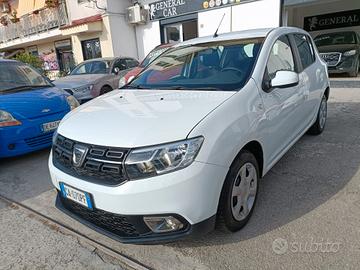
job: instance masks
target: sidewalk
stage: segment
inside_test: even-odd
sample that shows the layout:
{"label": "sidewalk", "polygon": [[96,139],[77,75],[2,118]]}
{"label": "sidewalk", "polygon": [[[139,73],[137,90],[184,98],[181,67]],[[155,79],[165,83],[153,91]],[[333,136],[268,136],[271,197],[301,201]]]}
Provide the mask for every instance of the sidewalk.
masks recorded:
{"label": "sidewalk", "polygon": [[59,231],[58,227],[49,224],[40,220],[32,214],[16,207],[8,205],[0,200],[0,269],[83,269],[122,269],[113,259],[93,247],[80,242],[74,235],[66,235]]}

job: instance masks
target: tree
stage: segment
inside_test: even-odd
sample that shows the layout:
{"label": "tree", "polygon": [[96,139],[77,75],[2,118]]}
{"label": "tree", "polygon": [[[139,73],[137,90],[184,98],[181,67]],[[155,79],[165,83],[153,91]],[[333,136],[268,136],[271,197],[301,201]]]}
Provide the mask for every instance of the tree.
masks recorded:
{"label": "tree", "polygon": [[38,57],[28,53],[20,53],[15,56],[14,59],[30,65],[35,68],[42,71],[43,67],[43,60]]}

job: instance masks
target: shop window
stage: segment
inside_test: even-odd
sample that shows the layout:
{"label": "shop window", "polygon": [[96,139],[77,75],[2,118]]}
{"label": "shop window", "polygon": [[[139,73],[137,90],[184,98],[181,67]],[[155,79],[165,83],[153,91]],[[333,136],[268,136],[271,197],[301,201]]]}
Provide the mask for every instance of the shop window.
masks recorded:
{"label": "shop window", "polygon": [[198,23],[197,16],[191,15],[182,16],[180,19],[174,18],[167,19],[160,22],[161,23],[162,43],[177,43],[181,42],[198,37]]}
{"label": "shop window", "polygon": [[82,41],[82,45],[83,55],[84,60],[87,60],[96,58],[100,58],[102,57],[100,41],[99,38],[95,38],[97,39],[94,39]]}
{"label": "shop window", "polygon": [[64,72],[65,73],[69,73],[75,66],[74,56],[73,55],[71,41],[69,40],[61,40],[63,41],[59,41],[55,42],[55,45],[57,57],[59,64],[60,71]]}
{"label": "shop window", "polygon": [[28,50],[29,54],[30,54],[34,56],[39,56],[38,50],[37,46],[30,46],[32,47],[28,47]]}

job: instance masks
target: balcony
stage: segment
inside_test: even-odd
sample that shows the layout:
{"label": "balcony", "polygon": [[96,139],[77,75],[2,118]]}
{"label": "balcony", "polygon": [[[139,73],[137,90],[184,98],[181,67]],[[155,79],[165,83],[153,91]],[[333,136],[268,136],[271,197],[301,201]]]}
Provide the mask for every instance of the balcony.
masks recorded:
{"label": "balcony", "polygon": [[59,28],[61,26],[68,24],[68,19],[65,2],[60,0],[59,6],[52,8],[44,8],[32,13],[21,16],[19,22],[13,23],[8,19],[8,26],[0,26],[0,44],[15,40],[20,38],[29,37],[36,34]]}

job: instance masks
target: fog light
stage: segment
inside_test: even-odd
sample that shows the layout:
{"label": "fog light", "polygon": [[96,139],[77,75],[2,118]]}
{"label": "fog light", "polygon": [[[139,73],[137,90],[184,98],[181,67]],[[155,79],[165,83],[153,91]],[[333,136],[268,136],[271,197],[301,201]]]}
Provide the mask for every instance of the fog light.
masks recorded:
{"label": "fog light", "polygon": [[182,229],[184,226],[184,224],[174,217],[170,216],[161,216],[155,217],[157,216],[154,216],[150,217],[144,217],[144,221],[146,224],[153,232],[158,233],[168,232],[175,231]]}

